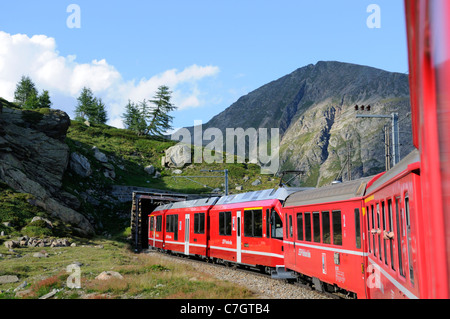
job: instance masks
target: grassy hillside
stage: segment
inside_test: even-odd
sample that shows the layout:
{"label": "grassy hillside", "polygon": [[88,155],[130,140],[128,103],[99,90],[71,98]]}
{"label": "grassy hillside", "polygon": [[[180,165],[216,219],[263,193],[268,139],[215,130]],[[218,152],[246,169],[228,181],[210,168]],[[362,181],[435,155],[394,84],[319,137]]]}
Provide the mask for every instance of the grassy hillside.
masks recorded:
{"label": "grassy hillside", "polygon": [[[132,253],[126,244],[109,240],[97,239],[95,240],[75,240],[76,247],[30,247],[17,249],[10,251],[1,244],[0,249],[0,276],[17,276],[19,281],[12,283],[0,284],[0,299],[37,299],[56,289],[55,299],[188,299],[229,298],[235,299],[248,298],[255,298],[254,294],[245,287],[240,287],[233,283],[219,280],[190,266],[175,263],[156,255],[143,254],[137,255]],[[67,266],[75,262],[80,268],[81,289],[72,289],[67,286],[68,277],[73,273],[67,271]],[[113,271],[119,273],[122,277],[110,279],[105,281],[95,278],[104,271]],[[34,257],[39,253],[43,257]]]}
{"label": "grassy hillside", "polygon": [[[192,194],[205,193],[210,193],[212,189],[219,188],[223,189],[224,178],[190,178],[200,183],[199,184],[185,178],[177,178],[181,176],[200,176],[223,175],[219,173],[201,172],[210,169],[218,170],[229,169],[229,187],[231,193],[241,192],[234,189],[239,185],[243,187],[243,191],[248,191],[274,187],[277,180],[266,175],[260,176],[260,167],[254,164],[209,164],[205,163],[199,164],[194,164],[182,169],[183,173],[179,175],[173,173],[173,169],[169,169],[161,167],[161,159],[166,149],[176,144],[175,142],[166,140],[146,137],[140,137],[128,130],[115,128],[104,125],[93,125],[89,127],[80,122],[72,121],[66,140],[72,152],[80,153],[88,158],[94,171],[93,175],[86,179],[80,178],[73,174],[66,179],[66,187],[73,190],[79,190],[81,183],[89,185],[124,185],[146,187]],[[113,181],[102,174],[102,164],[94,159],[92,149],[95,146],[110,158],[116,173],[116,177]],[[143,168],[152,164],[161,174],[161,178],[154,178],[146,173]],[[250,184],[258,178],[261,178],[262,185],[254,186]]]}

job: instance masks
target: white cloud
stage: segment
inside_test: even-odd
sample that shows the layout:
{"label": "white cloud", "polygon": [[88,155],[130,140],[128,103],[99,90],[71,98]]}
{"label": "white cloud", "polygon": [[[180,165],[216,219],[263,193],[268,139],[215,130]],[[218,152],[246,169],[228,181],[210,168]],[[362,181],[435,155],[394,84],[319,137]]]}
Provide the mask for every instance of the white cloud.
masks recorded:
{"label": "white cloud", "polygon": [[58,51],[55,39],[44,35],[35,35],[31,37],[23,34],[12,35],[0,30],[0,96],[12,101],[16,84],[20,79],[22,75],[29,75],[40,89],[46,89],[61,96],[77,97],[84,86],[91,88],[95,95],[101,97],[107,106],[110,119],[109,124],[121,127],[121,115],[124,111],[124,107],[129,99],[136,102],[152,98],[159,85],[167,85],[173,92],[173,102],[181,109],[196,107],[204,104],[201,98],[202,93],[199,89],[197,83],[205,78],[217,75],[220,70],[217,66],[206,66],[190,65],[183,70],[171,69],[146,79],[136,80],[124,80],[118,70],[104,59],[93,61],[89,63],[77,63],[75,55],[61,56]]}

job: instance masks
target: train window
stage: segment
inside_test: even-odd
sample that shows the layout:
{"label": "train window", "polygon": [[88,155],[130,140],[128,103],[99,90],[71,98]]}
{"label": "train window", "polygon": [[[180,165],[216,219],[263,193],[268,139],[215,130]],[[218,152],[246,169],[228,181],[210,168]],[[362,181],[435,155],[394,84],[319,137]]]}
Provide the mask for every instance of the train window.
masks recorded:
{"label": "train window", "polygon": [[311,213],[307,212],[309,213],[305,213],[305,241],[312,241],[311,234]]}
{"label": "train window", "polygon": [[[372,205],[370,206],[371,210],[371,222],[372,230],[374,230],[376,226],[375,227],[374,210],[374,206]],[[372,231],[372,241],[373,249],[372,249],[374,256],[377,256],[376,246],[375,239],[375,235]]]}
{"label": "train window", "polygon": [[293,236],[293,222],[291,214],[289,217],[289,232],[291,239]]}
{"label": "train window", "polygon": [[283,225],[282,221],[277,212],[273,209],[272,208],[271,215],[271,237],[276,239],[283,240]]}
{"label": "train window", "polygon": [[[385,213],[385,202],[383,201],[381,202],[382,216],[382,231],[384,231],[386,230]],[[383,235],[383,240],[384,256],[385,264],[388,265],[387,255],[387,251],[386,240]]]}
{"label": "train window", "polygon": [[174,240],[178,240],[178,215],[168,215],[166,218],[166,232],[173,232],[174,234]]}
{"label": "train window", "polygon": [[322,212],[322,231],[323,243],[326,244],[330,244],[331,242],[330,223],[330,215],[329,211],[326,211]]}
{"label": "train window", "polygon": [[194,216],[194,233],[199,234],[204,234],[205,232],[205,213],[195,213]]}
{"label": "train window", "polygon": [[367,236],[368,238],[368,244],[369,252],[371,252],[371,243],[370,228],[369,207],[368,205],[365,209],[366,209],[367,226],[368,234],[367,232],[368,236]]}
{"label": "train window", "polygon": [[168,233],[171,229],[171,224],[172,220],[171,216],[166,216],[166,230]]}
{"label": "train window", "polygon": [[178,240],[178,215],[173,215],[173,222],[174,230],[173,228],[174,236],[174,240]]}
{"label": "train window", "polygon": [[244,236],[247,237],[262,237],[262,229],[263,231],[262,222],[262,210],[245,210],[244,215]]}
{"label": "train window", "polygon": [[333,211],[332,213],[332,217],[333,237],[333,244],[336,245],[342,245],[342,231],[341,212],[339,211]]}
{"label": "train window", "polygon": [[355,233],[356,239],[355,237],[356,243],[356,248],[361,248],[361,239],[360,220],[360,211],[357,207],[354,211],[355,223]]}
{"label": "train window", "polygon": [[231,223],[232,223],[231,216],[231,212],[220,212],[219,215],[219,235],[227,236],[231,236],[231,228],[232,230]]}
{"label": "train window", "polygon": [[149,230],[152,231],[154,230],[154,218],[152,215],[150,218],[150,225]]}
{"label": "train window", "polygon": [[298,240],[303,241],[304,239],[303,222],[303,213],[297,213],[297,238]]}
{"label": "train window", "polygon": [[314,242],[319,242],[321,241],[320,228],[320,213],[318,212],[313,212],[313,230]]}
{"label": "train window", "polygon": [[270,213],[269,209],[266,209],[266,237],[269,238],[270,238],[270,221],[269,223],[270,219]]}
{"label": "train window", "polygon": [[286,237],[289,238],[288,222],[288,216],[289,215],[285,214],[285,223],[286,227],[285,234],[286,232]]}
{"label": "train window", "polygon": [[156,221],[156,231],[160,232],[162,229],[162,216],[157,216]]}
{"label": "train window", "polygon": [[399,268],[399,272],[401,276],[405,277],[405,274],[403,268],[402,247],[402,236],[401,232],[402,228],[402,216],[400,216],[400,198],[396,196],[395,200],[396,206],[396,211],[397,231],[397,246],[398,254]]}
{"label": "train window", "polygon": [[[387,232],[392,232],[393,230],[393,217],[392,204],[392,200],[390,199],[389,198],[387,202],[388,206],[389,224],[389,231]],[[395,254],[393,247],[393,240],[390,240],[390,247],[391,263],[391,267],[394,271],[395,270],[394,257],[394,252]]]}
{"label": "train window", "polygon": [[[380,227],[380,214],[379,203],[376,204],[377,224],[377,228],[379,231]],[[377,235],[378,241],[378,247],[379,257],[380,261],[382,261],[381,244],[381,238],[380,234]]]}
{"label": "train window", "polygon": [[405,208],[406,220],[407,234],[408,252],[409,270],[410,280],[413,285],[414,285],[414,277],[413,262],[412,258],[411,241],[411,230],[410,217],[409,198],[407,192],[405,195]]}

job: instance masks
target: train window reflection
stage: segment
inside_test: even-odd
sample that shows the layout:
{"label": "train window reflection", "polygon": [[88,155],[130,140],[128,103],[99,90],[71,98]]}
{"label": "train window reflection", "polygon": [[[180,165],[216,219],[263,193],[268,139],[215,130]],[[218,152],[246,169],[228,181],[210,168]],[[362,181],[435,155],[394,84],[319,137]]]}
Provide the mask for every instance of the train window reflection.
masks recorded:
{"label": "train window reflection", "polygon": [[313,234],[314,238],[314,242],[319,242],[321,241],[320,228],[320,216],[319,212],[313,212],[313,228],[314,232]]}
{"label": "train window reflection", "polygon": [[306,214],[305,212],[305,241],[311,241],[311,213],[307,212]]}
{"label": "train window reflection", "polygon": [[262,210],[245,210],[244,215],[244,236],[247,237],[262,237],[263,228],[262,221]]}
{"label": "train window reflection", "polygon": [[323,212],[322,213],[322,231],[323,243],[325,244],[329,244],[331,243],[330,224],[330,213],[327,211]]}
{"label": "train window reflection", "polygon": [[297,239],[300,240],[304,240],[303,223],[303,213],[297,213]]}
{"label": "train window reflection", "polygon": [[355,233],[356,239],[355,237],[356,243],[356,248],[361,248],[361,239],[360,220],[360,212],[358,208],[357,207],[354,211],[355,221]]}
{"label": "train window reflection", "polygon": [[276,239],[283,240],[283,223],[277,212],[274,210],[272,210],[271,215],[271,237]]}
{"label": "train window reflection", "polygon": [[333,225],[332,223],[333,231],[333,244],[336,245],[342,245],[342,231],[341,212],[339,211],[333,211],[332,214],[332,219]]}
{"label": "train window reflection", "polygon": [[230,236],[231,234],[231,212],[220,212],[219,215],[219,234],[221,235]]}

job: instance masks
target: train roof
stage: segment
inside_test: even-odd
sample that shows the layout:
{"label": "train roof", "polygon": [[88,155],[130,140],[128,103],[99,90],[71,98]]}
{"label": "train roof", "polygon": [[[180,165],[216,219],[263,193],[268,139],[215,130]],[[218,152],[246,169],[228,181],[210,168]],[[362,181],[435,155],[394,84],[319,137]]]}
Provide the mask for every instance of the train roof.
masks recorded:
{"label": "train roof", "polygon": [[237,194],[233,195],[223,196],[217,201],[216,205],[221,205],[239,203],[254,201],[273,200],[279,200],[283,201],[291,194],[296,192],[300,192],[312,188],[305,188],[295,187],[297,188],[289,187],[281,187],[279,188],[270,189]]}
{"label": "train roof", "polygon": [[169,209],[189,208],[193,207],[197,207],[210,206],[215,204],[219,197],[207,197],[209,198],[204,198],[193,200],[176,202],[159,206],[153,211],[161,211]]}
{"label": "train roof", "polygon": [[352,198],[364,196],[365,192],[366,186],[374,177],[374,176],[359,179],[332,185],[310,190],[295,193],[289,196],[285,202],[284,207],[292,207],[297,206],[331,202],[338,201],[348,200]]}
{"label": "train roof", "polygon": [[408,169],[409,165],[420,161],[420,155],[419,150],[415,149],[391,169],[378,179],[371,185],[367,189],[367,194],[368,194],[375,190],[382,185],[388,181],[391,180],[401,173]]}
{"label": "train roof", "polygon": [[300,188],[302,187],[279,187],[281,188],[270,189],[237,194],[219,197],[213,197],[194,200],[176,202],[158,206],[153,212],[163,211],[165,210],[172,209],[207,206],[212,205],[219,205],[239,203],[254,201],[272,200],[276,199],[277,200],[284,201],[289,195],[294,193],[312,189],[309,187]]}

